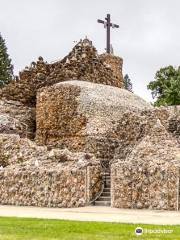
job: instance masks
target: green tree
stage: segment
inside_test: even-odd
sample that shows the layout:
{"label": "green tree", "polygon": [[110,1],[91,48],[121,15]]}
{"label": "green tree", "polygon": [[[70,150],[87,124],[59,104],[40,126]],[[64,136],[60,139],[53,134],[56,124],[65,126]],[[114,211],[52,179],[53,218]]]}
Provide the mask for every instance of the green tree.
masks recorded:
{"label": "green tree", "polygon": [[2,37],[0,32],[0,87],[3,87],[4,85],[9,83],[13,78],[13,65],[11,64],[11,60],[7,52],[7,48],[5,42],[5,41]]}
{"label": "green tree", "polygon": [[180,66],[179,68],[175,68],[172,66],[167,66],[169,67],[162,68],[158,71],[157,72],[155,76],[155,81],[151,81],[148,85],[147,87],[150,91],[151,90],[153,98],[157,100],[155,102],[154,105],[157,106],[162,106],[160,105],[166,106],[179,105],[180,103]]}
{"label": "green tree", "polygon": [[124,77],[124,85],[125,89],[131,92],[133,92],[133,86],[131,80],[132,79],[130,79],[128,74],[127,73]]}

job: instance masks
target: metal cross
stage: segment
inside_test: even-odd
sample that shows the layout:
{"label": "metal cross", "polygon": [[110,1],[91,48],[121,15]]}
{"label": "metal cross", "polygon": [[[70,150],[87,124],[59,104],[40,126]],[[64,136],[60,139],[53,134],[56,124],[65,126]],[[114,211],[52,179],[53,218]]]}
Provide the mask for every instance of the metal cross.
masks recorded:
{"label": "metal cross", "polygon": [[110,48],[111,50],[110,37],[110,30],[111,26],[113,28],[119,28],[119,25],[118,25],[111,23],[110,14],[107,14],[107,17],[105,19],[106,21],[101,20],[99,19],[97,20],[99,24],[100,23],[104,24],[104,26],[107,30],[107,36],[106,51],[107,53],[111,53],[111,52]]}

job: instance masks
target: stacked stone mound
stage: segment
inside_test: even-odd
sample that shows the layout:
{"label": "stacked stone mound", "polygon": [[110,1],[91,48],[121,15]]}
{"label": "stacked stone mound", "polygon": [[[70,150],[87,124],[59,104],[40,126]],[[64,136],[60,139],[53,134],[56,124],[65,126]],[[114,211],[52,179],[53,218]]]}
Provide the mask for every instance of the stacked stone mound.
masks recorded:
{"label": "stacked stone mound", "polygon": [[52,64],[45,63],[42,57],[39,57],[38,62],[32,62],[30,67],[26,67],[24,71],[20,72],[19,78],[12,82],[7,86],[4,87],[0,92],[0,97],[4,97],[11,100],[19,101],[29,106],[34,106],[36,102],[36,96],[37,90],[43,87],[52,85],[56,83],[71,79],[76,79],[120,87],[123,87],[122,65],[123,63],[122,59],[112,55],[108,55],[98,56],[96,49],[92,46],[92,42],[87,39],[82,40],[81,40],[65,58]]}
{"label": "stacked stone mound", "polygon": [[153,116],[154,119],[159,119],[167,131],[179,141],[180,144],[180,106],[168,106],[166,107],[159,107],[153,108],[150,112],[146,112],[146,114],[149,118],[151,115],[151,120]]}
{"label": "stacked stone mound", "polygon": [[103,57],[98,55],[96,49],[92,46],[92,42],[87,39],[83,39],[85,40],[79,42],[73,49],[71,53],[58,63],[54,64],[54,71],[52,71],[48,77],[48,79],[51,83],[53,81],[57,83],[58,82],[67,80],[71,79],[75,79],[108,85],[110,85],[122,88],[123,86],[122,65],[123,63],[121,58],[110,55],[106,55]]}
{"label": "stacked stone mound", "polygon": [[46,78],[50,72],[50,66],[46,63],[44,61],[42,57],[39,57],[38,61],[36,62],[32,62],[30,67],[26,67],[24,71],[20,72],[19,76],[16,80],[11,82],[0,91],[0,96],[10,100],[19,101],[24,104],[30,106],[35,106],[37,88],[38,90],[40,87],[48,85],[46,81]]}
{"label": "stacked stone mound", "polygon": [[37,159],[42,161],[47,159],[47,147],[38,147],[35,143],[30,140],[26,138],[22,138],[17,134],[0,134],[0,165],[1,167],[5,167],[10,165],[14,166],[17,164],[25,162],[23,161],[28,161],[32,160],[33,161],[37,160]]}
{"label": "stacked stone mound", "polygon": [[31,108],[25,106],[19,102],[15,101],[10,101],[3,99],[5,100],[0,100],[0,133],[14,134],[18,134],[22,137],[34,138],[35,130],[35,108]]}
{"label": "stacked stone mound", "polygon": [[[111,190],[112,206],[124,208],[139,208],[168,209],[172,210],[179,209],[180,189],[179,185],[180,171],[180,108],[167,107],[155,108],[134,94],[123,89],[122,59],[108,54],[98,55],[96,50],[87,38],[77,44],[69,55],[60,61],[48,65],[41,57],[28,68],[20,73],[20,77],[1,90],[0,95],[0,204],[8,204],[58,207],[71,207],[84,206],[89,203],[101,192],[103,179],[102,175],[103,171],[111,169]],[[36,135],[35,142],[30,140]],[[36,115],[34,107],[36,103]]]}
{"label": "stacked stone mound", "polygon": [[[58,163],[64,163],[64,167],[65,166],[70,163],[75,164],[80,167],[84,166],[84,162],[86,164],[96,163],[97,161],[92,154],[84,153],[71,153],[69,150],[65,149],[62,150],[54,148],[52,149],[48,149],[47,146],[38,146],[35,142],[30,140],[26,138],[22,138],[16,134],[0,134],[0,166],[5,167],[11,165],[21,164],[22,167],[26,165],[27,162],[34,165],[37,160],[39,165],[43,165],[50,164],[54,167],[58,166]],[[25,165],[24,164],[25,161]]]}
{"label": "stacked stone mound", "polygon": [[172,133],[174,137],[176,137],[179,143],[180,143],[180,106],[176,106],[174,107],[170,107],[166,108],[169,114],[167,129],[168,131]]}
{"label": "stacked stone mound", "polygon": [[[37,96],[36,121],[37,122],[36,141],[40,146],[21,135],[20,126],[33,116],[33,108],[25,107],[18,102],[1,100],[0,108],[1,114],[8,114],[12,121],[0,116],[1,131],[0,136],[0,203],[22,205],[60,207],[71,207],[84,206],[90,203],[101,190],[102,186],[102,165],[111,168],[111,189],[112,206],[126,208],[138,208],[169,209],[173,210],[178,209],[179,179],[180,148],[178,143],[179,115],[170,108],[154,108],[136,95],[120,88],[84,81],[71,80],[40,89]],[[14,120],[16,124],[13,129],[11,124]],[[31,125],[26,124],[30,130]]]}
{"label": "stacked stone mound", "polygon": [[[137,127],[135,129],[130,120],[127,123],[127,117],[131,117],[131,114],[138,115],[143,111],[152,109],[151,105],[147,103],[137,96],[124,89],[81,81],[76,81],[75,80],[56,84],[50,87],[45,88],[37,94],[36,120],[37,124],[36,139],[37,143],[43,145],[54,146],[62,148],[66,147],[73,151],[80,151],[91,152],[98,158],[109,161],[112,160],[118,148],[122,148],[122,152],[131,143],[131,146],[137,142],[139,131],[139,118],[136,122]],[[123,124],[124,128],[120,128]]]}
{"label": "stacked stone mound", "polygon": [[[178,185],[180,161],[179,157],[180,153],[180,148],[177,138],[177,128],[175,133],[169,129],[171,121],[175,116],[178,120],[178,115],[174,113],[173,108],[154,108],[143,100],[135,95],[123,89],[109,86],[74,80],[56,84],[50,87],[43,88],[38,94],[37,99],[37,124],[36,141],[39,144],[62,148],[66,147],[72,151],[78,152],[81,151],[93,153],[100,161],[103,166],[111,168],[112,200],[112,206],[126,208],[139,208],[168,209],[173,210],[178,209],[178,201],[180,190]],[[175,128],[179,127],[178,121],[176,121]]]}
{"label": "stacked stone mound", "polygon": [[177,141],[166,130],[159,120],[157,122],[151,130],[136,146],[123,162],[122,159],[117,159],[112,165],[111,175],[112,179],[112,206],[122,208],[142,208],[174,210],[178,210],[180,206],[178,202],[180,194],[179,184],[180,170],[180,147]]}
{"label": "stacked stone mound", "polygon": [[180,144],[180,115],[178,116],[174,116],[171,118],[169,120],[168,130],[173,133],[173,134],[178,140]]}
{"label": "stacked stone mound", "polygon": [[1,164],[0,173],[0,204],[7,204],[33,206],[66,207],[75,207],[84,206],[87,204],[93,199],[95,194],[100,191],[101,169],[98,161],[94,157],[93,155],[85,153],[72,153],[66,149],[62,150],[56,149],[48,150],[46,146],[40,147],[33,142],[25,138],[21,139],[18,135],[6,134],[0,134],[0,166]]}

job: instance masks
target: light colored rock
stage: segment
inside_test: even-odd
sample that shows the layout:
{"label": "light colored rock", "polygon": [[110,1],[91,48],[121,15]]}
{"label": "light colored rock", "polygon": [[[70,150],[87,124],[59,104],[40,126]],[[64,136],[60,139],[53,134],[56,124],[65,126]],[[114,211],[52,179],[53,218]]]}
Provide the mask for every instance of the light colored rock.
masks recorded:
{"label": "light colored rock", "polygon": [[18,134],[22,137],[34,138],[35,128],[35,109],[33,108],[27,107],[20,103],[21,102],[14,101],[10,101],[3,99],[4,100],[0,100],[0,133],[3,133]]}
{"label": "light colored rock", "polygon": [[[118,159],[112,164],[112,168],[111,179],[113,183],[112,196],[112,206],[123,208],[147,208],[161,210],[159,209],[173,210],[177,210],[178,206],[178,200],[180,192],[178,183],[180,175],[180,159],[177,157],[180,153],[180,147],[177,140],[171,135],[158,120],[157,124],[152,128],[150,133],[142,139],[126,158],[125,161]],[[120,188],[120,193],[116,190]]]}
{"label": "light colored rock", "polygon": [[[123,145],[122,141],[126,141],[120,129],[122,124],[122,120],[124,119],[126,124],[127,114],[133,113],[137,116],[142,111],[153,109],[151,105],[147,103],[139,97],[126,90],[114,87],[82,81],[66,81],[68,82],[59,83],[44,89],[38,93],[37,100],[37,126],[36,139],[37,143],[53,146],[57,146],[61,148],[66,147],[73,151],[77,151],[90,152],[96,155],[97,158],[103,158],[111,160],[113,157],[117,148]],[[130,138],[135,138],[131,134]],[[131,124],[127,127],[131,128]]]}

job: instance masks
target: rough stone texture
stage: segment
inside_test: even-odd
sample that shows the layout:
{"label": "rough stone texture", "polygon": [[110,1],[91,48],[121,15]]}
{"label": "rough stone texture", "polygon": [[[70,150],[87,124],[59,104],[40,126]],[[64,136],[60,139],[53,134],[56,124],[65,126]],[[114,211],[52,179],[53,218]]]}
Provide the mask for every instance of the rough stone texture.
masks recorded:
{"label": "rough stone texture", "polygon": [[9,165],[12,165],[26,161],[31,160],[35,162],[36,159],[40,160],[44,160],[47,159],[47,154],[48,154],[46,146],[41,147],[36,145],[35,143],[30,140],[26,138],[22,138],[18,135],[14,134],[0,134],[0,165],[1,167],[5,167]]}
{"label": "rough stone texture", "polygon": [[[123,73],[122,75],[123,68],[122,70],[123,63],[123,59],[121,58],[110,54],[104,53],[105,54],[101,54],[100,57],[101,61],[103,62],[105,66],[111,68],[113,71],[114,75],[117,79],[121,79],[121,82],[123,82]],[[118,88],[119,84],[113,84],[113,86],[117,86]]]}
{"label": "rough stone texture", "polygon": [[15,101],[8,101],[4,99],[5,100],[0,100],[0,133],[3,133],[18,134],[22,137],[34,138],[35,132],[35,108],[30,108],[23,105],[19,102]]}
{"label": "rough stone texture", "polygon": [[29,106],[34,106],[36,102],[36,94],[38,89],[45,86],[49,86],[54,84],[60,82],[71,79],[76,79],[88,81],[98,83],[110,85],[122,88],[123,86],[122,66],[123,62],[121,58],[110,55],[103,55],[99,56],[96,50],[92,45],[92,42],[87,39],[79,42],[65,58],[59,61],[49,64],[40,57],[37,62],[32,62],[30,67],[26,67],[24,71],[20,72],[19,77],[14,81],[0,90],[0,97],[4,97],[11,100],[19,101]]}
{"label": "rough stone texture", "polygon": [[[20,73],[18,78],[0,91],[0,204],[8,204],[59,207],[73,207],[84,206],[90,203],[102,191],[104,166],[111,169],[111,194],[113,207],[128,208],[145,208],[174,210],[178,208],[178,196],[180,200],[180,106],[155,108],[134,94],[124,90],[122,71],[123,59],[109,54],[99,55],[88,38],[80,41],[64,59],[49,64],[41,57]],[[36,132],[36,143],[27,138],[33,139]],[[35,115],[36,93],[37,100],[36,117]]]}
{"label": "rough stone texture", "polygon": [[71,79],[77,79],[82,81],[86,81],[119,87],[123,87],[122,65],[123,63],[121,58],[110,55],[99,56],[95,48],[93,47],[92,42],[87,39],[83,39],[85,40],[79,42],[67,56],[62,60],[58,62],[53,65],[54,69],[48,77],[48,81],[55,83]]}
{"label": "rough stone texture", "polygon": [[72,153],[65,149],[64,150],[54,149],[48,151],[46,147],[40,147],[28,139],[22,139],[17,135],[5,134],[0,134],[0,141],[1,139],[0,150],[0,200],[0,204],[9,204],[33,206],[64,207],[75,207],[87,205],[99,191],[101,179],[102,179],[99,162],[91,154],[83,153]]}
{"label": "rough stone texture", "polygon": [[151,130],[150,134],[145,136],[126,158],[123,162],[122,159],[116,159],[112,164],[111,174],[112,190],[112,206],[122,208],[141,208],[162,209],[177,210],[177,202],[179,191],[179,177],[180,161],[179,157],[180,153],[180,147],[177,141],[168,133],[163,125],[158,120],[155,126]]}
{"label": "rough stone texture", "polygon": [[[180,106],[174,106],[176,107],[171,106],[169,107],[162,107],[158,109],[156,109],[157,115],[161,120],[161,121],[167,130],[168,132],[172,133],[175,138],[179,141],[180,144]],[[160,114],[163,112],[165,114]]]}
{"label": "rough stone texture", "polygon": [[169,119],[168,131],[170,131],[178,140],[180,144],[180,116],[174,116]]}
{"label": "rough stone texture", "polygon": [[71,80],[40,89],[37,98],[36,121],[37,121],[36,140],[39,145],[25,137],[30,130],[26,131],[20,126],[24,123],[31,129],[34,117],[34,109],[26,107],[18,102],[4,100],[0,102],[0,118],[1,122],[0,145],[0,204],[8,204],[42,206],[59,207],[75,207],[88,205],[99,194],[102,188],[103,165],[111,167],[112,207],[166,209],[173,210],[177,209],[179,189],[180,147],[178,142],[179,138],[179,107],[174,111],[173,107],[154,108],[143,100],[132,93],[120,88],[82,81]]}
{"label": "rough stone texture", "polygon": [[[55,207],[77,207],[84,206],[89,204],[89,196],[92,196],[92,194],[88,192],[89,188],[86,181],[87,181],[88,177],[86,174],[87,170],[91,172],[91,167],[76,168],[74,169],[71,167],[64,167],[62,164],[58,166],[53,167],[49,165],[37,167],[29,166],[25,165],[25,166],[6,167],[5,169],[0,171],[0,188],[1,192],[0,199],[1,204],[25,205],[28,206]],[[89,180],[94,181],[98,176],[95,171],[95,167],[93,167],[93,178]]]}
{"label": "rough stone texture", "polygon": [[[97,158],[112,160],[115,150],[121,143],[126,132],[122,133],[119,130],[122,120],[126,113],[138,113],[145,109],[149,110],[152,109],[151,105],[140,98],[124,89],[81,81],[69,81],[60,83],[44,89],[40,91],[37,97],[37,105],[36,118],[37,124],[36,141],[40,144],[44,145],[57,146],[61,148],[66,147],[73,151],[82,151],[94,153]],[[135,136],[129,136],[133,138]]]}
{"label": "rough stone texture", "polygon": [[46,77],[49,75],[50,71],[50,66],[46,63],[44,61],[42,57],[39,57],[38,61],[36,62],[32,62],[30,67],[26,67],[23,71],[19,73],[19,77],[14,81],[11,82],[6,86],[4,88],[0,89],[0,95],[1,99],[3,97],[10,100],[20,101],[20,102],[29,106],[35,106],[36,98],[36,92],[39,88],[48,84],[46,81]]}

